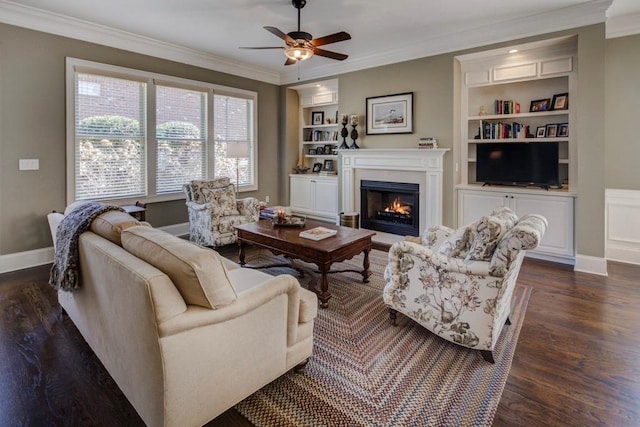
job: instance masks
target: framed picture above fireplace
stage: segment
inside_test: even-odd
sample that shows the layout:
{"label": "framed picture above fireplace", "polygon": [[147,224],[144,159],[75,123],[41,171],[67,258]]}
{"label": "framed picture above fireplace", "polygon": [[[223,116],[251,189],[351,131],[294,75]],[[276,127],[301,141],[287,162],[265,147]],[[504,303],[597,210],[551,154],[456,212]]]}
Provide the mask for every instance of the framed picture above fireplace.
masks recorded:
{"label": "framed picture above fireplace", "polygon": [[413,123],[412,119],[413,111],[413,92],[366,98],[366,135],[413,133]]}

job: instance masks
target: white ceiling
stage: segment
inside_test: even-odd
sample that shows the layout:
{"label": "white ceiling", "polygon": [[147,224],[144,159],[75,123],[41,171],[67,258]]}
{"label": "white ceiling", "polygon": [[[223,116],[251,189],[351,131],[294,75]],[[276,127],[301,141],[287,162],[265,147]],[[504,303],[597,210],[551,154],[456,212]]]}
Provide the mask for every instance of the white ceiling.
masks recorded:
{"label": "white ceiling", "polygon": [[[261,27],[267,25],[277,27],[286,33],[297,29],[297,12],[289,0],[55,0],[0,0],[0,21],[198,65],[274,83],[289,83],[300,79],[305,80],[477,46],[601,22],[612,0],[401,0],[391,1],[369,0],[309,0],[302,10],[301,29],[317,37],[344,30],[351,34],[351,40],[324,46],[328,50],[348,54],[349,58],[342,62],[316,56],[297,65],[284,67],[285,55],[279,50],[240,50],[239,46],[281,46],[284,42]],[[615,0],[621,14],[638,9],[639,0]]]}

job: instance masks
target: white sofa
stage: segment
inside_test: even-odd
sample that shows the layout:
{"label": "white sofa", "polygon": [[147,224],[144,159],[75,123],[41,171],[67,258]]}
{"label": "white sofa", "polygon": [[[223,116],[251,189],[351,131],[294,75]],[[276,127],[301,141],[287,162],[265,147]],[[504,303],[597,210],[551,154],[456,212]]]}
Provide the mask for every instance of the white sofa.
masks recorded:
{"label": "white sofa", "polygon": [[[260,271],[241,268],[210,250],[137,222],[121,212],[112,211],[100,216],[79,239],[81,286],[72,292],[58,291],[59,302],[100,360],[148,426],[196,426],[204,424],[289,370],[304,363],[312,354],[314,317],[318,314],[316,294],[302,288],[294,277],[287,275],[273,277]],[[48,218],[54,236],[63,214],[53,213]]]}

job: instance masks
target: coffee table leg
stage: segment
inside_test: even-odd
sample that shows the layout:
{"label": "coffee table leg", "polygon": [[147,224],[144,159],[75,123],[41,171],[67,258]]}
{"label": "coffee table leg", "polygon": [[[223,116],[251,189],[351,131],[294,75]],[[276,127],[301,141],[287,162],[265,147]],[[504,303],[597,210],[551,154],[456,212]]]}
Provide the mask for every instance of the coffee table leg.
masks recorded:
{"label": "coffee table leg", "polygon": [[362,274],[363,278],[363,283],[367,283],[369,282],[369,278],[371,275],[370,266],[369,255],[370,249],[366,249],[362,252],[364,253],[363,266],[363,270]]}
{"label": "coffee table leg", "polygon": [[238,256],[240,265],[243,266],[246,264],[245,261],[245,253],[244,246],[245,246],[241,240],[238,240],[239,252]]}
{"label": "coffee table leg", "polygon": [[322,265],[318,264],[319,272],[321,273],[320,284],[320,291],[318,295],[320,306],[322,308],[328,308],[328,302],[331,297],[331,295],[328,290],[328,272],[331,266],[326,265]]}

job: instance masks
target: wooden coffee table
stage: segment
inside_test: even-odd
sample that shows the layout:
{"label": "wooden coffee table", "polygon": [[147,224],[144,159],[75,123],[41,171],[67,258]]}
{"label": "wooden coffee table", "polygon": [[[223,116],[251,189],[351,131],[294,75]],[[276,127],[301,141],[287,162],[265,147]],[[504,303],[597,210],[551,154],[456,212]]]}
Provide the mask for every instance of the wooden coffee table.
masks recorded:
{"label": "wooden coffee table", "polygon": [[[245,245],[254,245],[266,248],[276,255],[283,255],[291,259],[297,259],[317,265],[320,276],[320,289],[311,289],[318,294],[321,308],[326,308],[331,297],[328,282],[328,274],[348,271],[362,274],[363,282],[367,283],[370,276],[369,253],[372,247],[372,237],[377,233],[367,230],[350,228],[307,219],[304,227],[280,227],[272,225],[271,219],[235,226],[238,234],[239,260],[241,265],[245,267]],[[318,226],[338,230],[337,235],[318,241],[298,237],[302,230],[313,228]],[[364,253],[363,270],[330,270],[331,264],[352,258],[360,252]],[[254,266],[254,268],[268,268],[276,265]]]}

